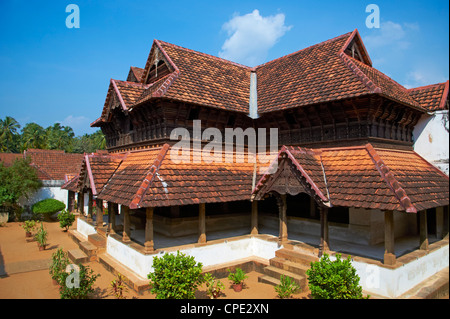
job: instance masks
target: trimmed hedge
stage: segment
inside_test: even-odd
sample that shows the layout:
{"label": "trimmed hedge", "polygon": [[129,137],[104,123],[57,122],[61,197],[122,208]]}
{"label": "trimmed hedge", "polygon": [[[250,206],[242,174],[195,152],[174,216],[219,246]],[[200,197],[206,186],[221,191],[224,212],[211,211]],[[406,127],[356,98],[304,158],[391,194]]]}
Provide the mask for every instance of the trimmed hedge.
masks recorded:
{"label": "trimmed hedge", "polygon": [[64,203],[58,200],[50,198],[39,201],[32,206],[32,210],[34,214],[52,214],[61,211],[66,208]]}

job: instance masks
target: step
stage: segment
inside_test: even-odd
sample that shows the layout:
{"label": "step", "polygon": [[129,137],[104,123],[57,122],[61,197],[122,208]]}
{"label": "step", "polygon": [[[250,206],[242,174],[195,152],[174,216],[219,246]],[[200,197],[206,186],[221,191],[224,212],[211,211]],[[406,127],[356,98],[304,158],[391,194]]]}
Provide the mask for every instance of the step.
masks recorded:
{"label": "step", "polygon": [[89,257],[80,249],[71,249],[73,250],[68,250],[68,256],[71,261],[76,264],[83,263],[85,263],[89,261]]}
{"label": "step", "polygon": [[264,283],[267,284],[274,286],[280,285],[281,283],[282,282],[278,279],[272,277],[268,275],[265,275],[258,277],[258,282]]}
{"label": "step", "polygon": [[306,271],[311,268],[308,264],[308,266],[300,263],[293,262],[283,258],[278,257],[274,257],[269,260],[270,266],[271,266],[285,270],[298,275],[306,276]]}
{"label": "step", "polygon": [[143,292],[150,288],[149,280],[141,278],[132,271],[129,268],[118,262],[106,253],[103,253],[98,256],[99,263],[101,263],[105,268],[116,276],[119,272],[125,279],[124,280],[127,285],[132,289],[141,294]]}
{"label": "step", "polygon": [[89,260],[89,261],[93,261],[97,260],[98,248],[98,247],[88,241],[83,241],[79,243],[79,248],[88,256]]}
{"label": "step", "polygon": [[78,244],[82,241],[84,241],[87,239],[84,236],[75,229],[69,229],[68,234],[71,239],[76,243]]}
{"label": "step", "polygon": [[296,283],[302,287],[306,286],[306,280],[305,276],[293,273],[286,270],[282,269],[272,266],[269,266],[264,269],[265,274],[274,278],[280,280],[281,275],[287,276],[293,279]]}
{"label": "step", "polygon": [[88,241],[90,242],[96,246],[100,248],[106,248],[106,238],[98,234],[92,234],[88,236]]}
{"label": "step", "polygon": [[319,257],[311,255],[302,253],[294,250],[284,249],[280,249],[275,252],[275,256],[281,258],[300,264],[310,267],[310,263],[312,262],[319,261]]}

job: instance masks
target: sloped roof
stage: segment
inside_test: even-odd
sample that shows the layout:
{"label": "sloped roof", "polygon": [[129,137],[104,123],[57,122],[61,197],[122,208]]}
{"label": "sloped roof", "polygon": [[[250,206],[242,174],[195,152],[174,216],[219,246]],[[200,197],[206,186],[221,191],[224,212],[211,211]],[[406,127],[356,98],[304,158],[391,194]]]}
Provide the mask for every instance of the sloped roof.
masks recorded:
{"label": "sloped roof", "polygon": [[[146,65],[144,69],[130,69],[130,73],[140,75],[140,83],[125,81],[111,80],[101,118],[90,125],[97,126],[107,120],[109,100],[116,95],[124,112],[132,111],[134,107],[154,98],[163,98],[249,114],[250,88],[250,78],[252,73],[256,74],[258,114],[266,113],[291,108],[372,94],[379,94],[423,112],[431,107],[425,97],[414,89],[408,90],[381,72],[372,67],[370,58],[356,29],[353,31],[252,68],[219,58],[162,41],[154,40]],[[146,82],[156,51],[168,66],[159,78],[152,78],[152,82]],[[349,47],[358,51],[358,55],[353,57],[349,55]]]}
{"label": "sloped roof", "polygon": [[33,149],[29,149],[24,152],[24,157],[30,157],[31,161],[30,165],[36,168],[40,180],[65,180],[65,175],[78,175],[83,157],[83,154],[66,153],[62,150],[51,150]]}
{"label": "sloped roof", "polygon": [[89,154],[84,154],[83,160],[77,186],[77,189],[81,189],[85,185],[92,189],[93,196],[97,196],[112,175],[126,156],[126,154],[91,153]]}
{"label": "sloped roof", "polygon": [[22,158],[23,156],[22,154],[12,153],[0,153],[0,162],[3,163],[4,166],[7,167],[11,166],[13,164],[14,160]]}
{"label": "sloped roof", "polygon": [[[310,180],[308,189],[326,183],[319,188],[328,190],[330,204],[334,206],[354,207],[372,209],[405,211],[412,213],[422,210],[449,204],[449,178],[413,151],[400,151],[387,149],[375,148],[370,144],[358,147],[336,148],[306,150],[301,148],[283,147],[279,154],[289,154],[285,159],[291,161],[294,167],[300,167]],[[260,199],[264,194],[264,186],[270,178],[266,173],[260,180],[253,191],[253,198]],[[306,154],[315,154],[315,160],[319,159],[324,168],[321,175],[317,164],[310,161],[311,156]],[[297,153],[294,157],[292,153]]]}
{"label": "sloped roof", "polygon": [[411,97],[418,102],[421,106],[429,111],[433,111],[442,110],[448,109],[449,83],[449,80],[445,82],[416,88],[409,89],[408,91]]}
{"label": "sloped roof", "polygon": [[[235,201],[240,200],[250,200],[255,165],[247,162],[241,163],[208,163],[203,159],[198,162],[181,157],[177,160],[173,160],[170,146],[166,144],[162,147],[129,152],[126,157],[111,177],[98,196],[99,198],[128,206],[133,209],[144,207],[170,206],[205,203]],[[256,177],[260,176],[256,170]]]}

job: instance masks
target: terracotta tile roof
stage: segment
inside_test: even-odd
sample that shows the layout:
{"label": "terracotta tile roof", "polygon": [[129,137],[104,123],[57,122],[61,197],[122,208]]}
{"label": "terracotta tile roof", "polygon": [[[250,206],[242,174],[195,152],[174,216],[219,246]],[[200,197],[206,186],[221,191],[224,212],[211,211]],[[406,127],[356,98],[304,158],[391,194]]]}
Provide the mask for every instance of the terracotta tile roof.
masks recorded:
{"label": "terracotta tile roof", "polygon": [[78,184],[79,179],[79,175],[77,175],[68,180],[61,186],[61,189],[69,190],[70,191],[77,192],[79,191]]}
{"label": "terracotta tile roof", "polygon": [[[425,91],[420,94],[414,90],[408,90],[381,72],[372,67],[370,59],[358,31],[354,31],[317,44],[253,68],[245,66],[210,55],[188,49],[162,41],[154,40],[145,68],[141,69],[132,67],[129,74],[140,76],[141,82],[111,80],[101,118],[90,124],[95,127],[108,120],[109,104],[111,99],[117,99],[113,107],[120,105],[125,112],[153,98],[165,98],[237,112],[249,113],[250,87],[250,77],[253,71],[257,76],[257,94],[258,114],[285,109],[349,98],[370,94],[379,94],[422,111],[430,108],[430,103],[435,105],[437,97],[425,97]],[[149,84],[144,83],[152,65],[150,61],[156,51],[160,52],[168,64],[161,77]],[[349,47],[356,45],[361,54],[360,61],[348,55]],[[441,98],[439,106],[443,106]]]}
{"label": "terracotta tile roof", "polygon": [[409,89],[408,91],[411,97],[417,101],[421,106],[429,111],[443,110],[448,109],[449,83],[449,80],[445,82],[416,88]]}
{"label": "terracotta tile roof", "polygon": [[216,57],[177,46],[163,41],[158,41],[163,49],[167,54],[179,70],[179,76],[170,86],[164,96],[172,99],[234,111],[248,112],[250,79],[250,68]]}
{"label": "terracotta tile roof", "polygon": [[56,150],[29,149],[24,152],[24,156],[29,156],[31,159],[31,165],[37,169],[39,178],[43,180],[64,180],[66,174],[76,175],[79,173],[81,164],[83,158],[82,154],[65,153],[64,151]]}
{"label": "terracotta tile roof", "polygon": [[152,168],[153,164],[162,151],[162,148],[154,148],[146,150],[129,152],[112,176],[108,182],[99,193],[98,198],[127,206],[131,205],[134,198]]}
{"label": "terracotta tile roof", "polygon": [[[299,151],[299,155],[293,157],[288,155],[290,161],[296,160],[295,167],[301,166],[311,179],[310,188],[319,185],[325,181],[325,186],[329,194],[330,201],[333,206],[355,207],[371,209],[392,210],[412,212],[440,206],[449,205],[449,181],[448,177],[413,151],[400,151],[374,148],[370,143],[365,146],[346,148],[307,150]],[[326,176],[321,175],[317,164],[307,160],[305,156],[307,152],[315,155],[315,162],[319,156]],[[268,179],[266,174],[262,177],[252,195],[257,197],[264,184]],[[283,147],[281,153],[293,153],[293,147]]]}
{"label": "terracotta tile roof", "polygon": [[91,189],[94,196],[97,196],[109,179],[113,174],[116,170],[126,155],[124,154],[90,153],[92,154],[85,154],[83,160],[80,173],[77,188],[81,189],[85,186]]}
{"label": "terracotta tile roof", "polygon": [[[128,206],[133,209],[141,207],[171,206],[204,203],[223,202],[241,200],[250,200],[255,165],[251,163],[208,163],[204,161],[197,163],[183,159],[179,161],[172,160],[170,146],[166,144],[161,148],[157,148],[139,151],[134,151],[129,153],[98,196],[99,198]],[[257,177],[261,176],[256,169]]]}
{"label": "terracotta tile roof", "polygon": [[344,63],[338,54],[352,33],[348,33],[335,38],[312,46],[256,67],[258,87],[258,112],[262,113],[312,104],[371,93],[366,87]]}
{"label": "terracotta tile roof", "polygon": [[137,67],[135,67],[131,66],[130,69],[127,79],[127,81],[133,82],[137,82],[137,83],[141,82],[141,79],[144,72],[144,69]]}
{"label": "terracotta tile roof", "polygon": [[[372,85],[374,91],[378,93],[382,94],[389,98],[417,108],[422,110],[422,107],[417,101],[412,98],[407,89],[402,86],[378,70],[359,61],[347,55],[343,54],[342,56],[347,62],[352,69],[351,63],[357,66],[354,70],[360,77],[361,75],[361,80],[369,85]],[[362,74],[357,71],[358,69],[362,71]]]}
{"label": "terracotta tile roof", "polygon": [[23,158],[23,156],[22,154],[12,153],[0,153],[0,161],[5,167],[9,167],[10,166],[13,164],[14,160],[18,159]]}

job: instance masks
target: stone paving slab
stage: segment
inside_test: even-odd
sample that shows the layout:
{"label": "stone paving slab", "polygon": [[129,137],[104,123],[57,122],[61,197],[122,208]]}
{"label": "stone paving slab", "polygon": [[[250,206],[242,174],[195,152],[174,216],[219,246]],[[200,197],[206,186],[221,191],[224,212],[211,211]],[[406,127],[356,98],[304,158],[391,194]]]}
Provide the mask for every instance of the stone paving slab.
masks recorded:
{"label": "stone paving slab", "polygon": [[39,260],[35,260],[15,262],[0,265],[0,277],[8,276],[9,275],[19,273],[48,269],[51,264],[51,259],[41,259]]}

